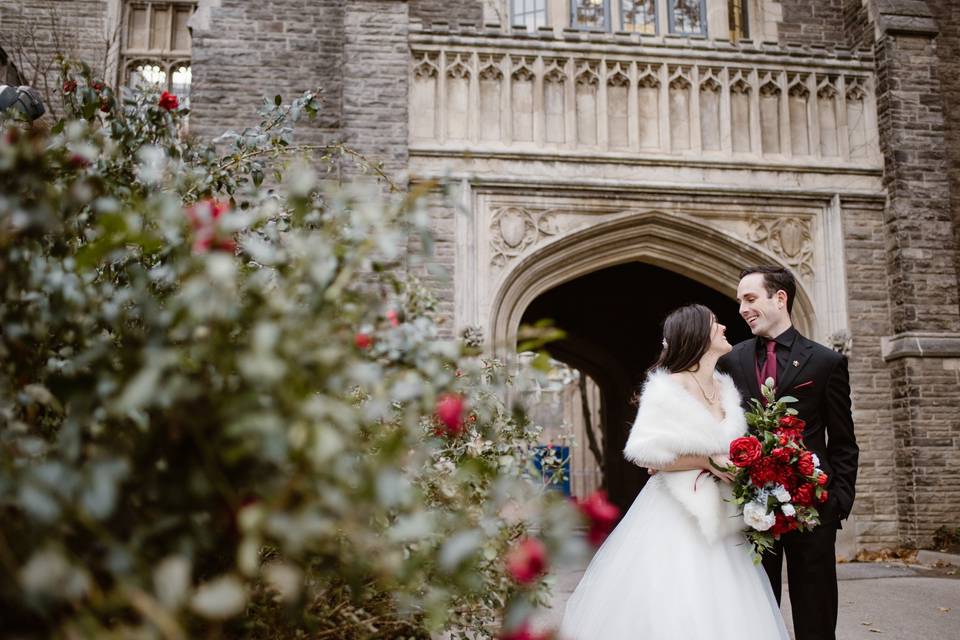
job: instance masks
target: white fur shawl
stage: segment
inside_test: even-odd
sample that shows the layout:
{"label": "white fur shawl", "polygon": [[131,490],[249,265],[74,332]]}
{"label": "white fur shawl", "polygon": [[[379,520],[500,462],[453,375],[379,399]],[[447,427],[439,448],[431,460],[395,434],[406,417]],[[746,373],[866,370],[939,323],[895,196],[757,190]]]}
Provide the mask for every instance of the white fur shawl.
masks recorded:
{"label": "white fur shawl", "polygon": [[[744,434],[747,428],[737,389],[729,376],[718,373],[714,375],[720,388],[722,408],[726,417],[720,422],[694,397],[665,371],[659,370],[649,375],[641,394],[638,413],[624,450],[624,457],[640,466],[658,468],[673,462],[678,456],[723,454],[728,451],[730,441]],[[707,540],[712,542],[743,529],[743,523],[734,505],[727,501],[731,497],[730,484],[717,482],[713,475],[700,477],[700,470],[658,473],[671,495],[693,516]]]}

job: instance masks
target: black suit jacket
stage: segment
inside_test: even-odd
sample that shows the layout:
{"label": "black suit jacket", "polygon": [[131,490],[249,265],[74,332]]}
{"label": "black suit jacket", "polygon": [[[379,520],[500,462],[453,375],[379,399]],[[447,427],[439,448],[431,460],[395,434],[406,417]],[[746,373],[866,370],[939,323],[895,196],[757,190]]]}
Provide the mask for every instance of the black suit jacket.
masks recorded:
{"label": "black suit jacket", "polygon": [[[785,369],[778,376],[777,397],[792,396],[799,400],[791,405],[806,422],[804,441],[808,449],[818,456],[821,468],[828,474],[830,498],[820,510],[822,523],[835,521],[837,525],[848,516],[853,506],[858,465],[859,449],[856,441],[852,416],[847,357],[798,334],[794,342]],[[744,409],[749,408],[749,398],[761,398],[756,372],[757,337],[736,344],[731,352],[720,359],[717,367],[731,376],[742,396]]]}

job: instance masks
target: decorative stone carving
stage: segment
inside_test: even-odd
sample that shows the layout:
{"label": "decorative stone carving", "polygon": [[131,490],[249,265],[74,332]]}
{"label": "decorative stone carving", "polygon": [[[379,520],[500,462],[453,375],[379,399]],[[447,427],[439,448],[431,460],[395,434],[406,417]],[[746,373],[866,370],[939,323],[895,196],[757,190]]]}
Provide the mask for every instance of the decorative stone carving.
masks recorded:
{"label": "decorative stone carving", "polygon": [[819,98],[833,100],[837,94],[837,91],[834,82],[832,78],[824,78],[819,84],[817,93]]}
{"label": "decorative stone carving", "polygon": [[461,335],[464,345],[470,348],[482,348],[484,341],[484,333],[482,327],[474,325],[470,325],[463,328]]}
{"label": "decorative stone carving", "polygon": [[499,81],[503,78],[503,73],[500,65],[502,58],[489,57],[481,59],[479,76],[480,80],[492,80]]}
{"label": "decorative stone carving", "polygon": [[621,69],[620,65],[618,62],[614,67],[608,70],[607,82],[609,86],[620,87],[629,87],[629,77],[625,71]]}
{"label": "decorative stone carving", "polygon": [[512,74],[513,81],[526,82],[532,81],[534,77],[533,64],[533,58],[519,58],[514,62]]}
{"label": "decorative stone carving", "polygon": [[846,329],[841,329],[831,334],[827,339],[827,343],[833,350],[845,355],[849,355],[852,349],[852,338],[850,332]]}
{"label": "decorative stone carving", "polygon": [[599,80],[598,65],[596,62],[586,61],[582,61],[577,64],[576,81],[577,85],[599,85]]}
{"label": "decorative stone carving", "polygon": [[703,57],[673,55],[667,49],[640,47],[628,51],[610,44],[611,50],[550,48],[539,41],[486,41],[478,45],[433,36],[413,46],[410,100],[411,139],[461,152],[465,143],[482,142],[485,147],[525,154],[575,150],[592,156],[598,153],[682,155],[695,151],[710,152],[710,163],[749,156],[776,164],[835,162],[877,170],[879,156],[874,76],[867,62],[854,58],[835,58],[823,65],[809,59],[780,61],[767,53],[719,50]]}
{"label": "decorative stone carving", "polygon": [[544,76],[544,81],[548,83],[553,83],[562,84],[566,81],[567,77],[565,69],[566,64],[564,60],[556,59],[553,60],[545,61]]}
{"label": "decorative stone carving", "polygon": [[[464,79],[468,79],[470,76],[470,68],[468,64],[463,61],[460,54],[455,54],[452,61],[447,66],[447,76],[451,78]],[[469,54],[463,54],[468,57],[469,57]]]}
{"label": "decorative stone carving", "polygon": [[730,87],[731,94],[749,95],[751,88],[751,84],[744,76],[742,70],[737,70],[731,74]]}
{"label": "decorative stone carving", "polygon": [[491,265],[495,267],[503,267],[511,260],[542,240],[558,233],[556,211],[545,209],[529,209],[512,206],[508,206],[494,210],[490,223],[490,237]]}
{"label": "decorative stone carving", "polygon": [[813,279],[813,240],[810,220],[797,217],[753,217],[748,220],[749,228],[748,237],[751,241],[763,246],[778,256],[789,266],[794,269],[801,278]]}
{"label": "decorative stone carving", "polygon": [[863,81],[859,79],[848,78],[847,83],[846,99],[849,101],[858,101],[863,100],[866,95],[866,90]]}
{"label": "decorative stone carving", "polygon": [[417,79],[427,79],[436,77],[438,73],[437,56],[423,53],[422,57],[415,59],[413,70],[414,77]]}
{"label": "decorative stone carving", "polygon": [[659,78],[657,70],[648,65],[644,69],[640,71],[638,85],[641,88],[658,88],[660,84]]}
{"label": "decorative stone carving", "polygon": [[781,91],[779,84],[775,80],[768,78],[760,87],[760,96],[765,97],[778,96]]}

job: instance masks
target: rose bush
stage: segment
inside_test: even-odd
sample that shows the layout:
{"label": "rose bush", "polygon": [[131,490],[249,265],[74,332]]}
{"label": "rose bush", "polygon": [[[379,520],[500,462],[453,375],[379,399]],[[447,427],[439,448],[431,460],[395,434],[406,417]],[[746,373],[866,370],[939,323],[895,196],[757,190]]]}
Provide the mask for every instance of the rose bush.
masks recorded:
{"label": "rose bush", "polygon": [[[531,452],[539,431],[504,401],[504,367],[455,341],[439,340],[431,296],[408,273],[408,237],[427,234],[428,212],[415,192],[382,197],[380,187],[354,183],[330,185],[319,180],[326,163],[362,160],[338,145],[320,148],[296,145],[291,123],[318,110],[315,94],[264,103],[260,125],[219,138],[219,147],[177,135],[186,110],[150,91],[119,97],[81,66],[66,64],[62,87],[68,117],[46,132],[2,116],[0,155],[0,606],[4,632],[21,637],[303,638],[424,637],[441,630],[481,637],[519,633],[548,592],[541,570],[583,550],[576,508],[532,480]],[[526,549],[524,574],[509,550]]]}

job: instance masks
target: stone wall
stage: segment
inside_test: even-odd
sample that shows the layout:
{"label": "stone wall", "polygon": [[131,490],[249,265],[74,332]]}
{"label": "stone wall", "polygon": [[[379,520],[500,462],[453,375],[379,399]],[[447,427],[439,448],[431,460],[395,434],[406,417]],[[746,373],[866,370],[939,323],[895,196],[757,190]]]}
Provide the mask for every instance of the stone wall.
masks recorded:
{"label": "stone wall", "polygon": [[[937,46],[938,62],[937,69],[944,109],[945,139],[945,147],[947,155],[947,167],[951,192],[950,200],[954,223],[955,240],[960,247],[960,111],[956,108],[960,103],[960,22],[960,3],[955,0],[927,0],[938,26]],[[957,252],[957,270],[960,277],[960,252]]]}
{"label": "stone wall", "polygon": [[191,95],[191,131],[202,136],[214,136],[228,129],[241,129],[257,122],[256,112],[263,98],[279,94],[287,101],[307,90],[321,88],[325,105],[315,121],[301,121],[296,130],[300,142],[323,143],[335,136],[341,124],[344,0],[280,0],[268,3],[243,0],[223,0],[211,4],[202,20],[194,20],[192,51],[193,79]]}
{"label": "stone wall", "polygon": [[73,0],[69,2],[54,0],[33,0],[29,2],[8,1],[0,2],[0,44],[8,55],[11,63],[16,66],[25,82],[39,90],[54,117],[60,115],[58,75],[55,59],[56,54],[85,61],[102,74],[108,62],[107,52],[111,42],[111,31],[106,24],[108,0]]}
{"label": "stone wall", "polygon": [[846,41],[844,30],[844,0],[779,0],[782,8],[783,19],[779,26],[780,44],[795,43],[829,46],[844,45]]}
{"label": "stone wall", "polygon": [[483,22],[483,0],[409,0],[409,14],[411,19],[420,21],[426,25],[436,22],[446,22],[452,25],[466,24],[479,25]]}

